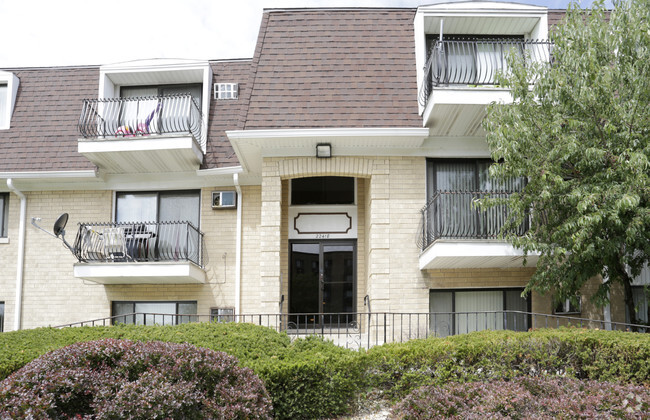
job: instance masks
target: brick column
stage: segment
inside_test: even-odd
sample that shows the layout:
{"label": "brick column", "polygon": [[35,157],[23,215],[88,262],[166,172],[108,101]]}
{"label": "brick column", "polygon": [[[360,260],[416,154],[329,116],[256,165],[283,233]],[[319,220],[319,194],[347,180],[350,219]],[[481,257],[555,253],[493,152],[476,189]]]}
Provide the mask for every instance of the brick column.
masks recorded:
{"label": "brick column", "polygon": [[390,189],[389,170],[390,166],[388,158],[384,159],[379,158],[373,161],[369,190],[369,201],[367,205],[368,211],[367,216],[368,220],[367,224],[369,228],[368,235],[368,253],[367,266],[368,292],[371,299],[371,307],[373,312],[382,312],[390,310],[390,208]]}
{"label": "brick column", "polygon": [[280,262],[281,240],[281,203],[282,191],[281,180],[277,161],[264,161],[262,175],[262,194],[260,229],[260,309],[262,313],[274,314],[279,312],[280,288]]}

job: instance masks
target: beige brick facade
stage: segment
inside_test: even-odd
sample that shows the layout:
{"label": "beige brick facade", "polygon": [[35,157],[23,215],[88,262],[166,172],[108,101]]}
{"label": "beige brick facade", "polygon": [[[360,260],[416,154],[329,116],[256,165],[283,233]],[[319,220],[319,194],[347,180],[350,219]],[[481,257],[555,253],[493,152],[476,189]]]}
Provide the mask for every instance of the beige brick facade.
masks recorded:
{"label": "beige brick facade", "polygon": [[[76,259],[60,242],[28,224],[32,217],[42,217],[41,225],[49,231],[57,215],[68,212],[70,217],[66,230],[66,239],[73,244],[79,222],[107,222],[113,220],[113,191],[59,191],[27,193],[27,220],[23,285],[22,328],[57,325],[111,316],[111,301],[197,301],[199,314],[208,315],[212,307],[235,307],[236,210],[213,210],[210,206],[212,187],[201,191],[201,229],[204,233],[206,284],[182,285],[143,284],[139,285],[103,285],[73,277],[72,269]],[[242,256],[242,312],[259,313],[260,292],[259,288],[260,186],[243,186],[242,242],[246,244]],[[12,330],[14,323],[16,268],[18,241],[19,198],[12,194],[10,200],[8,243],[0,243],[0,263],[3,269],[0,273],[0,301],[5,302],[5,330]]]}
{"label": "beige brick facade", "polygon": [[[81,280],[73,277],[72,268],[76,259],[59,241],[38,230],[29,224],[32,217],[42,217],[41,226],[50,231],[56,216],[67,211],[71,215],[66,229],[66,238],[70,244],[74,242],[78,222],[101,220],[111,220],[112,193],[104,191],[48,191],[25,193],[27,200],[27,214],[25,238],[25,257],[23,283],[22,328],[32,328],[41,326],[54,325],[111,315],[104,287],[92,284],[86,284]],[[0,280],[2,294],[6,304],[5,329],[12,329],[14,324],[16,268],[18,240],[19,198],[12,194],[10,198],[11,205],[10,218],[9,245],[0,245],[9,249],[9,253],[2,252],[2,267],[10,267],[7,276],[4,271]]]}
{"label": "beige brick facade", "polygon": [[[288,222],[290,180],[298,177],[331,175],[356,177],[357,228],[356,311],[411,313],[429,311],[429,290],[445,290],[524,287],[533,272],[531,268],[419,270],[418,265],[419,249],[416,243],[420,227],[420,211],[425,202],[425,159],[416,157],[336,157],[329,159],[303,158],[265,158],[261,185],[242,186],[241,314],[289,312],[289,253]],[[102,285],[73,277],[72,269],[76,259],[57,240],[27,224],[23,292],[23,328],[62,324],[111,316],[111,301],[197,301],[199,314],[208,315],[213,307],[236,308],[235,295],[237,210],[215,210],[211,208],[211,191],[229,188],[202,188],[201,193],[200,227],[204,234],[205,284],[177,285],[172,284]],[[66,238],[73,243],[78,222],[113,221],[114,192],[110,191],[49,191],[27,193],[27,219],[42,217],[41,225],[48,230],[58,213],[70,213]],[[18,234],[19,198],[11,194],[9,209],[9,243],[0,243],[0,263],[4,268],[0,274],[0,301],[5,302],[5,330],[13,330]],[[581,318],[603,319],[603,310],[594,306],[586,297],[597,288],[599,280],[595,279],[585,287]],[[612,290],[612,321],[625,321],[621,288]],[[553,309],[551,296],[532,295],[532,312],[551,314]]]}
{"label": "beige brick facade", "polygon": [[[329,159],[304,158],[288,159],[265,159],[262,186],[275,189],[261,196],[269,200],[267,206],[271,207],[277,198],[281,196],[281,210],[279,218],[276,212],[262,212],[262,225],[280,226],[281,241],[262,242],[262,246],[269,247],[261,255],[263,266],[276,268],[275,283],[283,296],[288,297],[288,255],[289,243],[286,223],[289,204],[289,179],[307,176],[351,176],[357,179],[357,207],[358,223],[357,246],[357,288],[356,305],[357,311],[365,311],[364,297],[368,295],[372,311],[424,312],[428,310],[428,287],[425,281],[425,276],[418,268],[418,251],[416,243],[421,208],[425,200],[425,158],[393,158],[389,157],[373,158],[336,157]],[[266,286],[272,284],[273,278],[269,276],[263,278]],[[274,255],[280,255],[280,266],[274,265]],[[274,220],[264,220],[270,216]],[[263,201],[262,209],[266,208]]]}
{"label": "beige brick facade", "polygon": [[0,245],[0,302],[5,302],[4,319],[4,330],[13,329],[14,321],[16,285],[17,253],[18,251],[18,234],[19,228],[18,223],[11,223],[19,219],[20,205],[20,200],[15,194],[9,194],[8,231],[6,242],[4,240]]}

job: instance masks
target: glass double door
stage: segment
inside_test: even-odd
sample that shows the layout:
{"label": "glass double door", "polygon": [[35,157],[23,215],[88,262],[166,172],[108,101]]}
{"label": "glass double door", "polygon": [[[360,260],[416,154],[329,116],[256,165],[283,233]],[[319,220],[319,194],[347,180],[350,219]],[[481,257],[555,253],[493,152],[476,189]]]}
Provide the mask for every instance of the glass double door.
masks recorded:
{"label": "glass double door", "polygon": [[298,326],[327,325],[334,326],[338,325],[343,326],[355,321],[356,271],[356,241],[296,241],[290,243],[289,311],[291,315],[291,322]]}

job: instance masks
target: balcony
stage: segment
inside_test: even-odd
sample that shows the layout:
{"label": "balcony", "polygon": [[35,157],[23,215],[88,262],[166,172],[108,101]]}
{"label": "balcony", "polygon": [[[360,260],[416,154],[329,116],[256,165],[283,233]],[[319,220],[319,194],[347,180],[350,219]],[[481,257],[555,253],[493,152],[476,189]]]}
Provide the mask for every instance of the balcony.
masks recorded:
{"label": "balcony", "polygon": [[203,233],[189,222],[127,223],[112,223],[80,223],[74,245],[74,252],[79,262],[74,265],[74,276],[102,284],[173,284],[204,283],[205,277],[203,255]]}
{"label": "balcony", "polygon": [[101,169],[109,173],[141,173],[184,172],[198,169],[202,161],[205,148],[205,137],[202,132],[202,116],[199,106],[189,93],[180,95],[125,98],[93,99],[84,100],[83,107],[78,126],[81,137],[78,144],[78,151]]}
{"label": "balcony", "polygon": [[506,38],[490,40],[437,40],[432,43],[425,67],[423,80],[418,99],[423,109],[424,126],[431,128],[431,135],[451,137],[479,137],[484,136],[481,123],[486,113],[486,106],[492,102],[507,103],[513,101],[509,90],[498,86],[497,75],[508,71],[507,58],[509,54],[517,54],[524,58],[527,63],[550,63],[551,42],[543,41]]}
{"label": "balcony", "polygon": [[[499,205],[486,210],[480,210],[475,203],[486,196],[507,198],[510,192],[483,191],[477,192],[455,191],[436,191],[422,211],[422,230],[419,244],[422,250],[419,261],[420,269],[469,268],[500,268],[521,267],[523,262],[522,252],[503,240],[498,239],[500,231],[510,216],[506,205]],[[516,234],[523,235],[528,229],[527,222],[518,227]],[[537,256],[528,256],[529,263],[536,263]]]}

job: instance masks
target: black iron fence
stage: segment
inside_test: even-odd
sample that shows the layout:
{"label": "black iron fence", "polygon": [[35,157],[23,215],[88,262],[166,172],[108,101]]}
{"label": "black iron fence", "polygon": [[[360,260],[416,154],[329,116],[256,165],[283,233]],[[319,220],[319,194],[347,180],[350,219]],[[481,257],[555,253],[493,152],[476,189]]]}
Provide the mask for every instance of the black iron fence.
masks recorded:
{"label": "black iron fence", "polygon": [[179,94],[177,95],[123,98],[91,99],[84,100],[82,112],[78,126],[81,135],[85,138],[129,138],[139,136],[143,136],[167,134],[191,134],[197,142],[203,146],[201,133],[202,119],[200,108],[191,94]]}
{"label": "black iron fence", "polygon": [[541,328],[556,328],[564,326],[610,330],[650,332],[649,326],[565,316],[518,311],[478,311],[472,312],[416,313],[343,313],[321,314],[251,314],[229,315],[200,315],[149,313],[134,313],[57,326],[57,328],[77,326],[108,326],[118,324],[161,325],[173,325],[194,322],[236,322],[249,323],[274,329],[286,333],[292,338],[296,338],[317,335],[344,347],[358,349],[389,343],[432,337],[442,337],[485,330],[505,330],[524,331]]}
{"label": "black iron fence", "polygon": [[75,255],[80,262],[136,262],[159,261],[190,261],[203,268],[203,240],[204,234],[190,222],[172,222],[122,223],[106,222],[104,223],[80,223],[74,245]]}
{"label": "black iron fence", "polygon": [[426,106],[433,89],[440,86],[459,85],[496,85],[496,73],[509,71],[507,60],[508,54],[518,54],[528,62],[550,63],[552,42],[545,40],[493,39],[495,40],[437,40],[432,44],[425,67],[423,83],[420,90],[419,99],[421,105]]}
{"label": "black iron fence", "polygon": [[[501,229],[510,216],[507,205],[502,204],[483,210],[478,207],[477,200],[488,197],[499,198],[507,198],[511,192],[487,191],[472,192],[468,191],[436,191],[421,212],[421,222],[422,228],[418,244],[423,251],[433,242],[438,239],[497,239]],[[528,220],[517,228],[516,234],[523,235],[528,229]]]}

